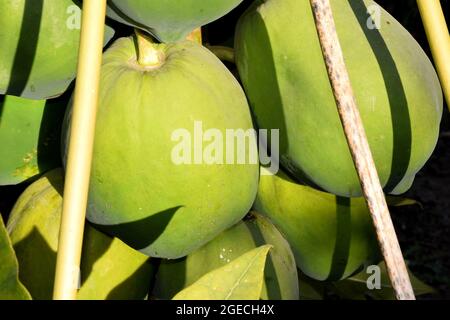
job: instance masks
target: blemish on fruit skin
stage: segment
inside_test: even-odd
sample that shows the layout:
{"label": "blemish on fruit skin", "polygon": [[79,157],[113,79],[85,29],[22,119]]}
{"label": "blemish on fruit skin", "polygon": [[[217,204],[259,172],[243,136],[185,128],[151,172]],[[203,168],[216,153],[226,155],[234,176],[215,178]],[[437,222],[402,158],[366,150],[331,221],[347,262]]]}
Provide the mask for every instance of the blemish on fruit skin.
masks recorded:
{"label": "blemish on fruit skin", "polygon": [[232,249],[227,250],[226,248],[222,248],[220,253],[219,256],[220,261],[226,264],[227,264],[232,261],[231,260],[227,255],[232,253]]}
{"label": "blemish on fruit skin", "polygon": [[35,147],[31,152],[27,153],[22,160],[23,161],[23,165],[15,169],[13,176],[18,177],[29,178],[34,176],[39,173],[39,170],[37,165],[33,161],[37,156],[37,150]]}

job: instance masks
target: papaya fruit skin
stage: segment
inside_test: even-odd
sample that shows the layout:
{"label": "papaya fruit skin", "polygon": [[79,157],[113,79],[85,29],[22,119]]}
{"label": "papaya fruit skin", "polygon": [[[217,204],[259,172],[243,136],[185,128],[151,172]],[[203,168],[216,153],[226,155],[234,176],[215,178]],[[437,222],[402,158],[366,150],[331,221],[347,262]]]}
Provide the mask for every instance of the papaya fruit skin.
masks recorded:
{"label": "papaya fruit skin", "polygon": [[253,208],[268,217],[285,237],[291,246],[298,268],[305,274],[313,279],[335,281],[347,278],[366,265],[377,264],[380,260],[379,250],[369,211],[363,198],[343,198],[308,187],[297,183],[280,170],[277,175],[261,175],[257,197]]}
{"label": "papaya fruit skin", "polygon": [[[251,207],[256,195],[259,172],[258,164],[206,164],[175,164],[172,158],[173,149],[178,143],[171,139],[174,131],[182,129],[195,138],[194,121],[202,121],[203,130],[216,129],[225,137],[227,129],[254,130],[245,94],[237,81],[221,62],[207,49],[191,41],[159,45],[160,50],[164,52],[166,59],[161,67],[151,70],[142,70],[136,61],[136,51],[133,38],[123,38],[116,41],[104,54],[101,77],[99,101],[87,213],[88,220],[105,232],[118,237],[131,246],[150,256],[174,259],[187,255],[242,219]],[[256,140],[246,144],[246,148],[256,150]],[[197,150],[192,141],[191,150]]]}
{"label": "papaya fruit skin", "polygon": [[[8,231],[19,262],[19,277],[31,294],[33,299],[44,300],[52,299],[54,274],[56,265],[56,256],[62,208],[63,171],[59,168],[49,172],[29,186],[19,198],[12,211],[7,226]],[[81,285],[77,298],[83,300],[122,299],[144,299],[148,292],[153,270],[148,257],[132,249],[116,238],[112,238],[98,231],[87,223],[85,229],[81,265]]]}
{"label": "papaya fruit skin", "polygon": [[155,280],[155,285],[153,289],[153,296],[160,299],[170,299],[183,289],[189,286],[207,273],[223,266],[249,251],[261,245],[269,244],[273,246],[269,253],[265,269],[265,280],[261,296],[262,300],[297,300],[299,293],[295,261],[290,246],[273,224],[265,217],[252,211],[250,219],[240,222],[222,233],[213,240],[184,258],[176,260],[163,260],[160,265]]}
{"label": "papaya fruit skin", "polygon": [[55,168],[61,165],[60,154],[60,140],[61,124],[63,119],[67,101],[65,97],[49,100],[34,100],[11,96],[0,96],[0,185],[14,185],[33,178],[42,173]]}
{"label": "papaya fruit skin", "polygon": [[[339,117],[324,63],[309,0],[290,0],[280,1],[266,0],[257,2],[241,17],[236,30],[236,59],[239,72],[258,126],[267,129],[280,129],[280,164],[298,179],[337,195],[348,197],[361,196],[361,190]],[[359,109],[381,182],[385,192],[396,194],[404,193],[411,185],[416,174],[429,158],[437,142],[443,102],[439,81],[431,63],[421,48],[408,32],[391,16],[374,2],[370,0],[336,0],[331,3],[340,41]],[[380,13],[380,29],[369,29],[366,25],[370,21],[367,8],[377,8]]]}
{"label": "papaya fruit skin", "polygon": [[[2,46],[0,53],[0,94],[8,94],[33,99],[47,99],[59,95],[65,91],[75,77],[77,62],[80,30],[72,19],[77,19],[76,10],[80,9],[79,3],[71,0],[37,0],[33,1],[21,0],[12,1],[8,0],[0,0],[0,12],[4,13],[0,23],[0,39]],[[105,36],[105,43],[111,39],[114,33],[113,29],[106,27]]]}
{"label": "papaya fruit skin", "polygon": [[208,1],[186,0],[168,1],[150,0],[110,0],[106,15],[120,22],[143,29],[152,34],[162,42],[173,42],[183,40],[193,30],[217,19],[224,15],[240,4],[243,0],[216,0]]}

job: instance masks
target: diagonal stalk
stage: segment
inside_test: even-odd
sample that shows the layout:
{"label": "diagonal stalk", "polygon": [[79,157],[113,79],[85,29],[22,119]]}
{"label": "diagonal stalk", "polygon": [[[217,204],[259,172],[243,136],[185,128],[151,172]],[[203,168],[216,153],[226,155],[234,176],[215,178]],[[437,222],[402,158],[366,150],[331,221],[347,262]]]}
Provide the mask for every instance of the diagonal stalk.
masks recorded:
{"label": "diagonal stalk", "polygon": [[356,102],[336,30],[334,19],[329,0],[310,0],[318,34],[330,82],[346,137],[360,182],[364,196],[368,205],[379,243],[386,265],[389,277],[397,299],[402,300],[414,300],[415,298],[403,256],[398,241],[381,185]]}

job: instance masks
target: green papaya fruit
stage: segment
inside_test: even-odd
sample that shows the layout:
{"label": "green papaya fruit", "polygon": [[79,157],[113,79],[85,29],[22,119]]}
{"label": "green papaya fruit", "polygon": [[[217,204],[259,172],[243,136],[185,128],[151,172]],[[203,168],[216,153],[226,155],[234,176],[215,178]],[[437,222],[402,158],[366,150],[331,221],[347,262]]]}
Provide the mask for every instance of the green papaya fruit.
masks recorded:
{"label": "green papaya fruit", "polygon": [[240,4],[243,0],[211,0],[207,1],[189,0],[166,1],[152,0],[110,0],[108,3],[107,15],[112,18],[118,21],[132,26],[137,27],[150,33],[163,42],[171,42],[183,40],[193,30],[217,19],[223,16]]}
{"label": "green papaya fruit", "polygon": [[[19,198],[12,211],[7,226],[8,231],[19,262],[19,278],[27,288],[34,299],[52,299],[54,274],[56,265],[56,256],[62,208],[63,173],[61,169],[56,169],[49,172],[29,186]],[[153,271],[148,257],[132,249],[116,238],[112,238],[94,229],[91,225],[86,224],[83,242],[83,247],[81,265],[81,285],[77,296],[79,300],[89,299],[144,299],[148,292]]]}
{"label": "green papaya fruit", "polygon": [[[242,146],[249,155],[251,149],[257,153],[256,140],[247,138],[244,145],[234,137],[226,140],[232,144],[232,162],[228,162],[228,152],[222,152],[225,145],[222,139],[232,130],[243,133],[254,130],[249,109],[244,92],[237,81],[221,62],[207,49],[192,41],[187,41],[170,44],[149,44],[149,61],[156,57],[155,65],[149,66],[139,63],[147,59],[140,54],[138,59],[134,38],[120,38],[104,54],[101,75],[99,100],[87,214],[88,220],[107,233],[118,237],[132,247],[150,256],[173,259],[185,256],[201,246],[243,218],[251,207],[256,195],[259,171],[257,162],[238,163],[239,154],[234,151]],[[211,141],[208,146],[202,147],[202,135]],[[220,155],[211,161],[204,157],[215,153]],[[67,147],[69,135],[63,138]],[[185,160],[177,158],[179,153]],[[66,122],[70,117],[70,108]]]}
{"label": "green papaya fruit", "polygon": [[295,260],[288,243],[270,221],[262,215],[252,212],[249,219],[242,221],[222,233],[213,240],[184,258],[176,260],[163,260],[160,265],[155,280],[155,284],[152,295],[161,299],[170,299],[183,289],[189,286],[206,274],[225,265],[249,251],[262,245],[269,244],[273,246],[266,261],[265,272],[265,281],[261,295],[261,299],[268,300],[280,299],[285,300],[297,300],[299,293]]}
{"label": "green papaya fruit", "polygon": [[[335,194],[348,197],[361,196],[361,189],[337,111],[320,46],[309,0],[259,0],[240,18],[236,33],[236,59],[239,72],[258,126],[265,129],[279,129],[280,164],[296,178]],[[443,102],[441,88],[435,71],[429,59],[415,40],[395,19],[372,0],[336,0],[331,2],[337,30],[359,109],[381,182],[386,193],[399,194],[409,189],[417,172],[421,169],[430,156],[437,142]]]}
{"label": "green papaya fruit", "polygon": [[[0,94],[6,94],[41,100],[60,95],[64,92],[75,77],[80,33],[81,11],[78,1],[70,0],[14,0],[0,0],[0,10],[3,14],[0,20],[0,39],[1,43],[0,58]],[[105,36],[105,43],[111,39],[114,33],[112,28],[106,27]]]}
{"label": "green papaya fruit", "polygon": [[[280,170],[277,175],[261,175],[258,193],[254,206],[255,210],[264,214],[269,218],[286,238],[291,246],[297,265],[301,271],[310,277],[317,280],[340,280],[348,277],[366,265],[379,263],[380,255],[369,211],[363,198],[344,198],[320,191],[297,183]],[[267,169],[261,167],[262,172]]]}
{"label": "green papaya fruit", "polygon": [[64,97],[48,100],[34,100],[11,96],[0,96],[0,185],[10,185],[17,184],[34,177],[46,171],[60,166],[60,139],[61,125],[68,100]]}

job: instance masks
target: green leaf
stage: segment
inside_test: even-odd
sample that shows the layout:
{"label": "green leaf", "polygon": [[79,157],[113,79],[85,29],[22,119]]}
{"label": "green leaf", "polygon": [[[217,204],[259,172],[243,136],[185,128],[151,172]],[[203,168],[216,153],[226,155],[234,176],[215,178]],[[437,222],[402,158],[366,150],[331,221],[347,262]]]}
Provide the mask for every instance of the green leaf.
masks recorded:
{"label": "green leaf", "polygon": [[31,296],[26,289],[20,282],[18,278],[18,263],[8,235],[1,216],[0,217],[0,300],[31,300]]}
{"label": "green leaf", "polygon": [[[370,298],[378,300],[394,300],[395,298],[392,286],[389,280],[385,264],[384,261],[378,265],[380,269],[380,289],[368,289],[367,284],[367,280],[374,273],[369,273],[365,270],[362,272],[345,280],[337,282],[333,284],[333,289],[341,298],[359,300]],[[412,274],[410,270],[408,270],[413,289],[417,297],[424,294],[434,293],[434,289],[424,283]]]}
{"label": "green leaf", "polygon": [[388,205],[394,207],[408,206],[417,205],[421,208],[423,209],[423,206],[419,201],[412,199],[400,197],[390,196],[386,196],[386,200]]}
{"label": "green leaf", "polygon": [[260,296],[264,279],[264,268],[267,256],[271,246],[269,245],[264,245],[248,252],[224,266],[210,272],[205,275],[192,285],[178,293],[173,299],[176,300],[257,300]]}

